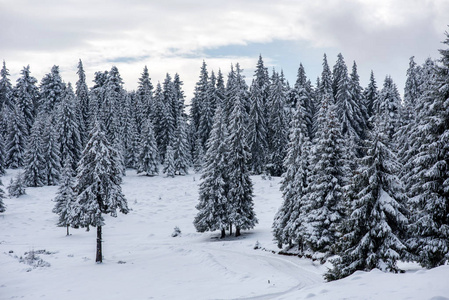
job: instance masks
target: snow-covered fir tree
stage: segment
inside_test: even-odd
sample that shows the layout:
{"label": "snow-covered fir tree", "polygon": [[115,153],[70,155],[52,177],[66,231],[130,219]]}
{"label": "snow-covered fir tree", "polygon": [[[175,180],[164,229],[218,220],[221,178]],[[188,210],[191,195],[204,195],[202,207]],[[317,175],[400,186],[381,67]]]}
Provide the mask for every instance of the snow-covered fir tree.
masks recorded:
{"label": "snow-covered fir tree", "polygon": [[284,170],[283,162],[286,154],[286,150],[288,142],[288,121],[285,109],[286,103],[286,92],[279,75],[273,71],[269,93],[268,104],[270,108],[268,118],[268,139],[269,153],[267,170],[270,175],[275,176],[281,176]]}
{"label": "snow-covered fir tree", "polygon": [[214,124],[207,145],[207,149],[204,160],[204,170],[201,179],[199,194],[199,202],[196,207],[198,211],[193,223],[197,231],[200,232],[221,230],[221,238],[225,238],[225,231],[230,225],[230,207],[229,188],[230,186],[229,167],[227,158],[229,150],[228,146],[226,142],[227,136],[227,129],[222,107],[218,106],[215,113],[214,120]]}
{"label": "snow-covered fir tree", "polygon": [[57,129],[53,125],[52,118],[45,113],[41,113],[42,115],[40,118],[44,119],[42,131],[43,137],[42,141],[43,143],[44,169],[46,176],[45,185],[57,185],[59,182],[61,167],[61,161],[60,146],[58,142],[58,138]]}
{"label": "snow-covered fir tree", "polygon": [[303,225],[302,203],[307,185],[307,180],[310,166],[308,161],[311,143],[308,135],[309,131],[307,127],[308,123],[303,102],[306,99],[300,98],[301,100],[296,103],[297,104],[294,116],[291,122],[288,148],[286,157],[284,161],[284,166],[286,171],[282,174],[282,178],[280,190],[282,191],[283,199],[282,205],[279,209],[274,218],[273,227],[273,235],[279,246],[281,248],[283,244],[291,246],[295,244],[299,246],[301,251],[303,244],[303,234],[299,231]]}
{"label": "snow-covered fir tree", "polygon": [[153,105],[153,87],[147,66],[145,66],[142,73],[138,83],[138,87],[136,92],[137,104],[138,109],[136,113],[136,124],[138,133],[140,133],[147,119],[151,117],[151,112]]}
{"label": "snow-covered fir tree", "polygon": [[59,66],[55,65],[51,68],[51,72],[45,75],[42,80],[40,86],[41,96],[39,106],[38,108],[40,112],[43,112],[49,114],[53,111],[62,100],[64,96],[65,92],[65,85],[60,75]]}
{"label": "snow-covered fir tree", "polygon": [[42,152],[43,150],[42,131],[42,120],[37,119],[34,123],[29,136],[28,135],[26,150],[24,156],[24,174],[23,172],[25,186],[32,187],[38,187],[42,186],[47,183],[45,169],[45,158]]}
{"label": "snow-covered fir tree", "polygon": [[339,236],[338,226],[344,218],[343,188],[347,181],[347,176],[350,176],[345,155],[345,148],[340,130],[340,126],[336,112],[336,107],[332,100],[332,94],[328,92],[323,98],[317,120],[317,130],[311,152],[310,163],[310,174],[308,177],[308,183],[303,201],[304,224],[304,241],[307,247],[316,252],[326,255],[333,254],[335,250],[334,245]]}
{"label": "snow-covered fir tree", "polygon": [[0,134],[0,176],[5,174],[7,172],[5,171],[6,165],[6,160],[5,162],[6,157],[5,146],[5,142],[2,134]]}
{"label": "snow-covered fir tree", "polygon": [[187,124],[183,116],[181,115],[178,120],[177,128],[175,132],[174,149],[174,159],[175,175],[184,175],[188,174],[188,169],[191,164],[190,147],[187,135]]}
{"label": "snow-covered fir tree", "polygon": [[[6,206],[4,202],[5,196],[5,194],[2,188],[0,188],[0,213],[5,212],[6,210]],[[0,186],[3,186],[3,184],[1,180],[0,181]]]}
{"label": "snow-covered fir tree", "polygon": [[153,124],[149,118],[147,120],[142,128],[139,152],[137,158],[137,173],[144,173],[148,176],[153,176],[158,174],[159,170],[159,162],[160,162],[158,150],[156,140],[154,135]]}
{"label": "snow-covered fir tree", "polygon": [[37,86],[37,79],[31,76],[30,67],[28,66],[22,69],[21,73],[21,77],[18,78],[16,85],[13,90],[14,101],[23,115],[28,133],[29,133],[34,122],[36,116],[37,110],[37,105],[39,98],[39,90]]}
{"label": "snow-covered fir tree", "polygon": [[75,181],[74,172],[72,166],[72,162],[70,161],[70,157],[67,156],[64,162],[64,166],[61,175],[60,185],[57,192],[56,197],[52,200],[55,202],[55,206],[51,211],[59,216],[57,224],[58,227],[66,227],[67,235],[69,235],[69,228],[72,224],[72,226],[77,227],[74,223],[72,219],[72,215],[75,210],[76,200],[77,195],[74,190],[75,186]]}
{"label": "snow-covered fir tree", "polygon": [[252,159],[251,164],[251,171],[255,174],[260,174],[264,172],[266,167],[267,161],[268,140],[267,113],[268,92],[270,83],[267,68],[265,67],[261,56],[260,55],[257,63],[253,81],[250,90],[250,106],[248,132],[248,143],[251,150],[251,155]]}
{"label": "snow-covered fir tree", "polygon": [[378,90],[376,81],[374,76],[374,72],[371,70],[369,82],[367,87],[365,88],[364,93],[364,97],[365,105],[367,113],[368,120],[372,119],[371,118],[375,113],[375,109],[374,104],[377,103],[378,94]]}
{"label": "snow-covered fir tree", "polygon": [[140,114],[134,109],[138,106],[136,94],[132,93],[127,93],[126,102],[125,129],[124,127],[124,138],[123,142],[125,150],[125,166],[128,168],[137,168],[137,157],[139,153],[139,148],[141,128],[139,129],[137,125],[137,114]]}
{"label": "snow-covered fir tree", "polygon": [[197,138],[195,141],[193,155],[193,163],[194,171],[198,173],[199,172],[202,170],[204,162],[204,157],[205,153],[203,149],[201,138]]}
{"label": "snow-covered fir tree", "polygon": [[168,144],[166,154],[163,171],[166,175],[168,177],[174,177],[176,172],[175,163],[175,155],[174,142],[172,141]]}
{"label": "snow-covered fir tree", "polygon": [[128,204],[121,190],[122,174],[121,166],[119,162],[120,158],[118,151],[108,141],[105,133],[101,131],[100,126],[97,122],[90,134],[90,138],[83,152],[78,165],[75,189],[77,193],[74,218],[80,220],[80,227],[97,227],[97,246],[96,263],[102,263],[102,228],[105,224],[103,214],[109,214],[115,218],[117,215],[117,210],[125,214],[129,213]]}
{"label": "snow-covered fir tree", "polygon": [[14,197],[17,198],[21,196],[26,194],[23,173],[19,173],[13,178],[11,178],[10,183],[6,188],[10,197]]}
{"label": "snow-covered fir tree", "polygon": [[5,144],[6,162],[6,166],[13,169],[22,167],[24,164],[24,155],[26,146],[27,130],[23,114],[17,106],[13,110],[9,110],[6,116],[7,124],[7,134]]}
{"label": "snow-covered fir tree", "polygon": [[229,188],[228,199],[230,199],[230,204],[228,207],[230,226],[235,225],[236,230],[235,235],[239,236],[242,230],[252,229],[258,222],[254,211],[253,194],[253,185],[250,176],[250,164],[251,154],[247,142],[247,131],[245,117],[247,113],[244,104],[244,92],[238,88],[232,99],[234,104],[232,113],[230,117],[229,134],[225,141],[229,148],[229,152],[227,158],[229,166]]}
{"label": "snow-covered fir tree", "polygon": [[66,158],[69,157],[68,161],[72,162],[72,166],[73,170],[76,170],[77,164],[80,158],[82,150],[82,142],[80,132],[80,120],[76,106],[76,100],[70,82],[67,88],[65,96],[59,105],[57,111],[56,125],[58,132],[58,142],[60,146],[60,162],[66,161]]}
{"label": "snow-covered fir tree", "polygon": [[391,76],[386,76],[382,89],[379,93],[377,100],[373,105],[375,114],[385,116],[388,125],[386,128],[388,131],[390,139],[393,140],[394,136],[398,129],[401,124],[401,99],[396,85],[392,80]]}
{"label": "snow-covered fir tree", "polygon": [[5,108],[3,107],[8,107],[11,109],[13,108],[13,104],[12,85],[9,78],[10,74],[9,71],[10,70],[6,68],[6,64],[3,60],[3,65],[1,70],[0,71],[0,111],[1,111]]}
{"label": "snow-covered fir tree", "polygon": [[78,107],[80,122],[80,135],[82,142],[83,147],[87,143],[88,135],[89,130],[90,132],[90,121],[91,117],[90,104],[89,92],[88,87],[86,81],[86,77],[82,61],[80,58],[77,68],[78,81],[76,83],[75,96],[76,94],[76,102]]}
{"label": "snow-covered fir tree", "polygon": [[377,268],[381,270],[395,273],[399,271],[396,263],[399,259],[404,258],[406,249],[405,242],[407,219],[407,212],[405,206],[406,197],[403,191],[403,187],[396,174],[399,167],[395,154],[392,152],[386,127],[388,123],[382,122],[378,116],[368,146],[368,153],[362,160],[362,165],[357,173],[353,187],[355,196],[349,203],[349,215],[342,225],[342,235],[339,240],[340,256],[333,263],[335,267],[324,276],[329,280],[334,280],[349,276],[357,270],[368,271]]}
{"label": "snow-covered fir tree", "polygon": [[[449,117],[449,110],[447,104],[449,97],[449,90],[448,86],[449,78],[449,49],[440,50],[441,57],[441,66],[435,66],[434,71],[424,71],[430,73],[424,79],[423,92],[417,103],[417,118],[415,143],[413,147],[418,150],[413,160],[412,173],[409,184],[411,191],[410,205],[412,210],[412,215],[410,227],[408,244],[410,251],[414,254],[413,258],[426,268],[431,268],[446,264],[449,260],[449,204],[447,192],[448,191],[449,175],[447,163],[449,159],[449,126],[447,121]],[[446,33],[445,45],[449,47],[449,34]]]}

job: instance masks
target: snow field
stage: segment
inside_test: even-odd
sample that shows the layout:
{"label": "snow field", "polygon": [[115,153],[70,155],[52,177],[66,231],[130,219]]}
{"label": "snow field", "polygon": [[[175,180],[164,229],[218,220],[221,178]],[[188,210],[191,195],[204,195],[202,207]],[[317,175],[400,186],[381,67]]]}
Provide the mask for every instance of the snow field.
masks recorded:
{"label": "snow field", "polygon": [[[103,229],[103,265],[95,264],[96,229],[70,229],[72,236],[65,236],[65,228],[56,228],[57,215],[51,212],[57,187],[27,188],[27,194],[19,198],[5,199],[7,211],[0,215],[0,299],[231,299],[449,299],[449,266],[424,271],[412,263],[403,266],[408,270],[406,274],[386,274],[379,271],[359,272],[345,279],[325,284],[322,276],[327,266],[304,259],[273,254],[277,249],[272,237],[271,228],[274,215],[282,201],[279,185],[280,178],[265,180],[258,176],[253,176],[255,209],[259,222],[254,230],[244,231],[240,238],[227,237],[221,241],[219,232],[197,233],[192,223],[197,212],[199,173],[169,178],[161,176],[149,177],[137,175],[134,170],[128,170],[122,186],[125,195],[132,210],[128,215],[119,214],[117,218],[107,217]],[[19,261],[19,257],[32,250],[47,250],[46,254],[36,254],[52,266],[35,268]],[[17,170],[8,170],[7,175],[2,178],[5,187]],[[176,225],[183,231],[179,237],[170,237]],[[257,240],[262,249],[253,250]]]}

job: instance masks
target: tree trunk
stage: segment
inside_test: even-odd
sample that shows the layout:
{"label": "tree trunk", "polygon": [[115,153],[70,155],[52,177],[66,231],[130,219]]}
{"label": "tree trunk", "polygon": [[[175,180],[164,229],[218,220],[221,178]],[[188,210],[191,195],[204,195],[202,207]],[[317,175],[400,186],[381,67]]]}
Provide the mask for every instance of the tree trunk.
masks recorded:
{"label": "tree trunk", "polygon": [[71,235],[69,233],[69,225],[67,225],[67,236]]}
{"label": "tree trunk", "polygon": [[236,237],[237,237],[241,235],[240,231],[240,227],[238,226],[236,226],[235,238]]}
{"label": "tree trunk", "polygon": [[97,226],[97,244],[96,259],[96,263],[102,263],[102,228],[101,226]]}
{"label": "tree trunk", "polygon": [[224,227],[221,231],[221,238],[225,238],[226,234],[225,235],[225,230]]}
{"label": "tree trunk", "polygon": [[232,223],[231,225],[230,223],[229,228],[230,235],[232,235]]}

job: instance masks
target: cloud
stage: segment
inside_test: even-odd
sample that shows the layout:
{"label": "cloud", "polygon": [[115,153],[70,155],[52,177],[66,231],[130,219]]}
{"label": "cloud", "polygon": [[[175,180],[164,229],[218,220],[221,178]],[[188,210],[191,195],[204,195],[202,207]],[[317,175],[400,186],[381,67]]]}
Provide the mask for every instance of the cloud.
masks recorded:
{"label": "cloud", "polygon": [[[5,59],[12,74],[18,74],[23,65],[30,64],[35,75],[39,80],[55,64],[60,65],[65,81],[76,81],[75,67],[79,58],[83,60],[87,73],[109,69],[113,63],[118,66],[128,88],[135,88],[142,69],[145,64],[155,73],[153,77],[163,81],[166,72],[179,72],[185,83],[184,88],[193,90],[203,58],[216,69],[228,70],[231,60],[240,62],[243,67],[249,70],[254,67],[257,57],[249,57],[251,51],[244,51],[244,47],[251,47],[256,52],[255,47],[259,45],[270,54],[263,54],[266,61],[288,64],[282,56],[288,56],[285,47],[299,45],[296,49],[304,64],[321,67],[321,61],[306,61],[328,52],[331,64],[333,55],[341,51],[347,59],[347,63],[355,59],[360,66],[366,66],[366,77],[372,67],[379,71],[378,82],[386,72],[402,78],[408,63],[408,57],[414,55],[422,61],[429,55],[436,56],[449,18],[449,2],[445,0],[379,0],[375,1],[359,0],[334,1],[330,0],[245,0],[212,1],[200,0],[181,0],[159,1],[137,0],[67,0],[63,1],[47,0],[17,0],[13,1],[0,1],[0,58]],[[275,65],[279,67],[297,69],[298,66]],[[319,73],[313,69],[312,74]]]}

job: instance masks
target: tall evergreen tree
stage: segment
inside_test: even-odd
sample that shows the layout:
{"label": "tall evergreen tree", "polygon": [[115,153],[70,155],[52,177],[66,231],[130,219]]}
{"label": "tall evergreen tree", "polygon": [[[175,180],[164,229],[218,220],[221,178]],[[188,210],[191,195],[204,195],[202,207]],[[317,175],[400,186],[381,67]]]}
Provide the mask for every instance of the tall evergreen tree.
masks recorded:
{"label": "tall evergreen tree", "polygon": [[60,146],[60,162],[66,161],[66,157],[70,157],[68,161],[72,162],[72,169],[75,170],[81,155],[82,149],[82,140],[81,140],[79,119],[75,101],[76,101],[71,85],[69,83],[66,94],[58,108],[56,121],[58,132],[58,142]]}
{"label": "tall evergreen tree", "polygon": [[382,90],[380,92],[377,100],[374,104],[375,113],[382,116],[386,118],[388,126],[385,128],[388,130],[390,139],[392,140],[397,130],[401,124],[401,99],[396,85],[392,80],[391,76],[386,76],[383,86]]}
{"label": "tall evergreen tree", "polygon": [[328,93],[322,100],[317,122],[318,126],[313,147],[311,152],[310,163],[311,169],[308,184],[303,202],[304,224],[307,224],[303,230],[304,234],[304,242],[312,251],[323,253],[327,255],[335,252],[334,245],[339,236],[337,227],[342,221],[344,217],[343,186],[345,186],[349,172],[345,158],[345,149],[339,126],[338,118],[336,115],[336,107],[332,103],[332,94]]}
{"label": "tall evergreen tree", "polygon": [[273,72],[269,94],[268,102],[270,107],[268,122],[268,136],[269,154],[267,170],[272,176],[280,176],[284,172],[283,163],[286,154],[286,150],[288,142],[288,121],[285,110],[286,96],[286,92],[278,74]]}
{"label": "tall evergreen tree", "polygon": [[42,80],[40,85],[41,95],[39,106],[39,111],[49,114],[53,111],[62,100],[64,96],[65,92],[65,85],[62,80],[59,70],[59,66],[54,65],[51,69],[51,72],[45,75]]}
{"label": "tall evergreen tree", "polygon": [[40,187],[46,184],[45,169],[45,158],[42,152],[43,151],[42,130],[41,120],[37,119],[32,128],[31,133],[28,138],[26,150],[24,156],[24,184],[29,187]]}
{"label": "tall evergreen tree", "polygon": [[269,80],[267,68],[265,67],[261,56],[259,56],[252,84],[250,90],[250,113],[249,111],[248,141],[251,152],[252,161],[251,165],[251,169],[254,174],[260,174],[265,171],[267,160],[268,141],[267,114],[267,108],[266,108],[268,100]]}
{"label": "tall evergreen tree", "polygon": [[80,58],[77,69],[78,79],[76,83],[76,88],[75,92],[77,105],[79,107],[80,119],[81,120],[80,125],[80,135],[82,142],[83,147],[87,142],[88,137],[88,133],[90,130],[90,121],[91,117],[89,93],[88,87],[86,81],[86,77],[82,61]]}
{"label": "tall evergreen tree", "polygon": [[61,163],[60,145],[58,142],[58,135],[57,130],[52,124],[52,118],[44,113],[43,114],[43,141],[44,168],[46,175],[45,185],[56,185],[59,183],[61,167],[60,161]]}
{"label": "tall evergreen tree", "polygon": [[145,66],[139,80],[137,91],[136,93],[137,101],[138,112],[136,112],[136,123],[138,132],[140,133],[147,119],[151,116],[151,112],[153,104],[153,85],[152,85],[147,66]]}
{"label": "tall evergreen tree", "polygon": [[3,65],[1,70],[0,71],[0,110],[1,112],[4,108],[5,107],[9,107],[11,110],[13,107],[13,100],[12,89],[12,85],[9,78],[10,74],[8,69],[6,67],[5,61],[3,61]]}
{"label": "tall evergreen tree", "polygon": [[376,82],[373,71],[371,71],[370,75],[370,79],[369,83],[367,87],[364,91],[365,107],[366,107],[368,120],[372,119],[371,118],[375,113],[375,109],[374,104],[377,103],[378,94],[378,90]]}
{"label": "tall evergreen tree", "polygon": [[22,167],[24,164],[24,154],[26,146],[27,129],[23,115],[19,108],[16,106],[13,110],[9,111],[7,115],[7,132],[5,154],[6,152],[6,166],[13,169]]}
{"label": "tall evergreen tree", "polygon": [[97,240],[96,263],[102,263],[102,228],[105,224],[103,214],[109,214],[115,218],[118,210],[126,215],[129,211],[127,202],[122,192],[120,185],[122,181],[121,176],[122,172],[120,164],[116,164],[120,158],[118,151],[111,146],[107,139],[105,134],[101,131],[100,126],[96,124],[90,134],[91,137],[84,150],[78,165],[75,190],[77,191],[76,210],[73,215],[81,220],[81,227],[97,227]]}
{"label": "tall evergreen tree", "polygon": [[137,172],[140,173],[145,172],[147,176],[153,176],[158,174],[159,170],[159,155],[157,145],[154,134],[153,125],[151,120],[147,119],[142,130],[140,142],[140,146],[138,155],[137,160]]}
{"label": "tall evergreen tree", "polygon": [[292,246],[295,242],[301,249],[303,244],[303,235],[300,231],[303,222],[302,217],[302,205],[307,185],[307,180],[310,166],[308,161],[311,144],[308,134],[307,122],[305,110],[301,103],[297,102],[295,113],[291,122],[288,148],[286,157],[284,161],[284,167],[286,171],[282,174],[281,189],[283,197],[283,203],[274,217],[273,230],[273,235],[280,248],[285,244]]}
{"label": "tall evergreen tree", "polygon": [[175,133],[174,148],[174,158],[175,174],[184,175],[188,174],[188,168],[191,164],[190,149],[189,151],[190,146],[188,142],[187,135],[187,124],[183,116],[181,116],[178,121],[178,125]]}
{"label": "tall evergreen tree", "polygon": [[[5,199],[5,195],[3,190],[4,189],[0,188],[0,213],[1,213],[6,211],[6,205],[5,205],[3,200]],[[3,184],[1,180],[0,181],[0,186],[3,186]]]}
{"label": "tall evergreen tree", "polygon": [[77,228],[72,219],[72,215],[75,210],[76,200],[76,194],[74,190],[75,186],[75,179],[73,175],[72,162],[70,161],[70,157],[66,157],[63,170],[61,174],[61,182],[56,195],[54,199],[55,205],[52,212],[58,214],[59,218],[58,217],[57,227],[66,227],[67,233],[67,237],[69,234],[69,227],[72,225]]}
{"label": "tall evergreen tree", "polygon": [[[27,133],[29,133],[34,122],[36,116],[37,110],[37,105],[39,98],[39,90],[37,86],[36,87],[37,80],[31,75],[29,66],[23,68],[21,72],[21,76],[17,81],[16,85],[13,90],[14,100],[19,109],[23,114],[27,130]],[[7,106],[11,108],[10,104]]]}
{"label": "tall evergreen tree", "polygon": [[165,173],[167,177],[172,177],[172,179],[175,175],[176,170],[175,169],[175,152],[173,144],[175,142],[171,141],[170,142],[167,147],[166,155],[163,172]]}
{"label": "tall evergreen tree", "polygon": [[378,120],[373,131],[369,146],[368,154],[362,159],[363,163],[357,174],[355,181],[355,198],[350,203],[350,215],[344,223],[340,241],[341,253],[339,258],[334,262],[334,268],[325,275],[328,280],[334,280],[348,276],[358,270],[368,271],[374,268],[378,268],[384,271],[395,272],[399,270],[396,264],[397,260],[405,257],[406,247],[404,241],[407,222],[407,212],[405,206],[405,196],[402,190],[402,185],[395,174],[399,166],[395,157],[389,146],[389,139],[384,127],[386,123],[382,123]]}
{"label": "tall evergreen tree", "polygon": [[245,122],[245,118],[246,112],[243,100],[244,94],[241,92],[236,92],[233,98],[234,104],[232,113],[230,117],[229,135],[226,139],[229,149],[228,159],[229,167],[229,175],[230,179],[229,184],[230,188],[228,196],[231,202],[229,208],[229,214],[230,226],[235,225],[236,230],[235,235],[238,236],[241,234],[241,230],[252,229],[258,222],[253,207],[253,185],[249,175],[249,171],[251,155],[246,139],[247,133]]}
{"label": "tall evergreen tree", "polygon": [[[423,267],[430,268],[443,265],[449,261],[449,203],[448,199],[449,181],[448,171],[449,149],[449,126],[447,121],[449,117],[449,110],[447,104],[449,97],[449,49],[440,50],[441,58],[441,65],[435,68],[434,76],[427,77],[427,87],[425,88],[417,106],[419,113],[417,117],[417,142],[418,150],[413,163],[413,173],[411,188],[413,196],[410,201],[413,212],[410,228],[411,239],[407,242],[415,258]],[[445,46],[449,46],[449,34],[446,32]]]}
{"label": "tall evergreen tree", "polygon": [[214,124],[207,145],[207,149],[204,160],[204,171],[201,177],[202,180],[200,184],[199,197],[199,202],[196,207],[198,212],[194,220],[194,225],[198,232],[221,230],[221,238],[225,238],[225,230],[230,226],[230,199],[228,196],[230,186],[229,167],[227,158],[229,150],[228,144],[226,143],[227,137],[227,129],[222,107],[218,105],[214,118]]}

